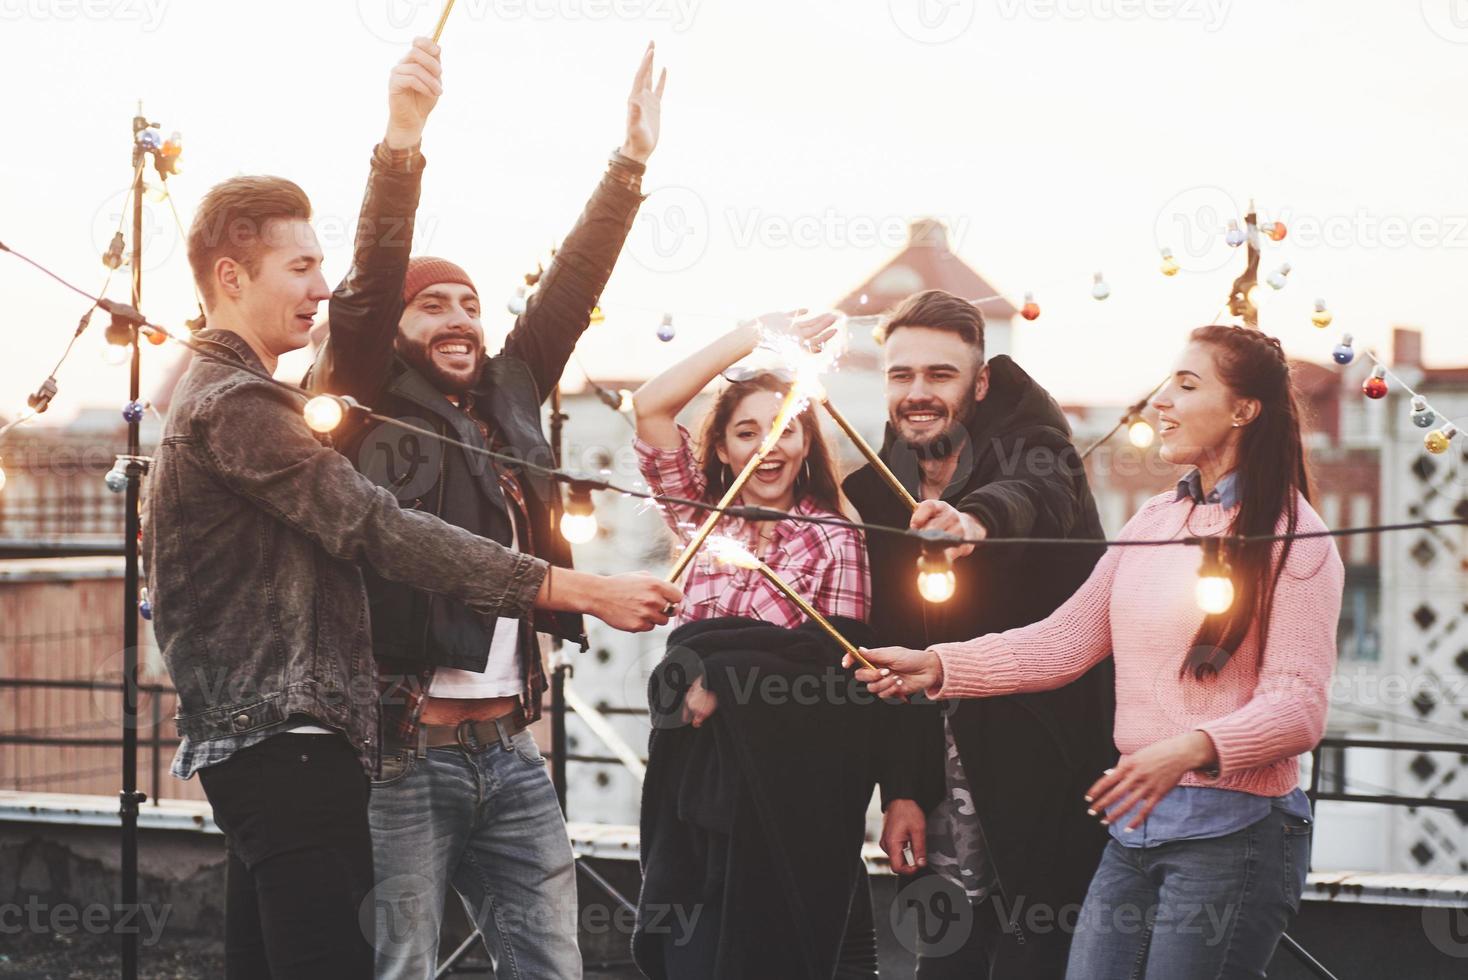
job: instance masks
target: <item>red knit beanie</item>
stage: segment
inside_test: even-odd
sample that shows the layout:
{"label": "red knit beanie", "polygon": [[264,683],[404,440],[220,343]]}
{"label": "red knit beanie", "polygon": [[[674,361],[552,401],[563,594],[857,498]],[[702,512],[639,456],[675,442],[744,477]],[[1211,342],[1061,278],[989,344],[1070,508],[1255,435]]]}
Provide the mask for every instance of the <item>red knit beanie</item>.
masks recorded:
{"label": "red knit beanie", "polygon": [[410,259],[404,285],[403,298],[405,303],[411,303],[414,297],[426,287],[438,283],[452,283],[464,285],[475,291],[477,296],[477,289],[468,275],[460,266],[441,258],[420,256]]}

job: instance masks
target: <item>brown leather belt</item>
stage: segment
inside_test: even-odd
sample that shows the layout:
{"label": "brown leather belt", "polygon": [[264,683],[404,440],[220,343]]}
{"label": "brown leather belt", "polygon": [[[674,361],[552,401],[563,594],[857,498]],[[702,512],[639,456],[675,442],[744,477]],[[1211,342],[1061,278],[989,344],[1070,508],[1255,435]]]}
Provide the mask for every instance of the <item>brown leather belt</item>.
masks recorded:
{"label": "brown leather belt", "polygon": [[436,747],[459,747],[470,753],[478,753],[496,744],[505,751],[512,751],[511,738],[528,727],[523,706],[517,704],[513,711],[492,719],[476,720],[466,720],[456,725],[419,725],[416,747],[420,750]]}

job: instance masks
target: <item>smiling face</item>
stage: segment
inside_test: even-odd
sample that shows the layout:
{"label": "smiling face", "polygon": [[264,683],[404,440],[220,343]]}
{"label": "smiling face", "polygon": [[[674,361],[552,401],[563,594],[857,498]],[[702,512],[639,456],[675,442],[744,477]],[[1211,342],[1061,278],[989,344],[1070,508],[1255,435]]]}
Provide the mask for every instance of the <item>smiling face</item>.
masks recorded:
{"label": "smiling face", "polygon": [[[797,416],[786,428],[780,439],[744,487],[743,496],[748,504],[787,510],[793,507],[795,495],[794,488],[806,460],[808,443],[802,420]],[[748,394],[739,401],[721,434],[722,442],[715,447],[719,459],[737,475],[758,449],[770,431],[784,399],[778,392],[760,390]]]}
{"label": "smiling face", "polygon": [[306,346],[319,304],[332,295],[322,272],[322,252],[310,223],[302,219],[274,219],[263,227],[252,263],[224,257],[217,265],[218,287],[224,298],[235,306],[229,321],[272,358]]}
{"label": "smiling face", "polygon": [[484,333],[480,318],[480,301],[472,288],[457,283],[436,283],[423,288],[406,307],[400,321],[396,346],[398,353],[446,395],[461,395],[470,389],[478,378],[484,356]]}
{"label": "smiling face", "polygon": [[890,333],[883,347],[886,373],[886,392],[889,420],[903,440],[916,449],[928,447],[965,423],[988,390],[988,372],[978,362],[981,355],[956,332],[925,327],[905,326]]}
{"label": "smiling face", "polygon": [[1220,475],[1233,469],[1242,428],[1258,416],[1260,405],[1257,400],[1240,398],[1223,379],[1215,358],[1217,347],[1212,344],[1194,341],[1185,349],[1177,364],[1172,378],[1152,401],[1157,414],[1161,457],[1171,464],[1200,467]]}

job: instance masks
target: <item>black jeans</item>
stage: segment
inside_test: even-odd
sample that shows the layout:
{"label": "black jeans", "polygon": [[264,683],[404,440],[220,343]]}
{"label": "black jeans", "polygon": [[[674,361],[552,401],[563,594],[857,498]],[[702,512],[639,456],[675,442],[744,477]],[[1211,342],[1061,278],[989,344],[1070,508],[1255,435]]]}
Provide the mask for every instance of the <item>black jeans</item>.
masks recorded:
{"label": "black jeans", "polygon": [[362,908],[373,887],[372,849],[367,819],[368,779],[345,737],[322,734],[280,734],[238,752],[222,763],[199,770],[199,777],[228,847],[225,940],[227,980],[371,980],[375,910]]}

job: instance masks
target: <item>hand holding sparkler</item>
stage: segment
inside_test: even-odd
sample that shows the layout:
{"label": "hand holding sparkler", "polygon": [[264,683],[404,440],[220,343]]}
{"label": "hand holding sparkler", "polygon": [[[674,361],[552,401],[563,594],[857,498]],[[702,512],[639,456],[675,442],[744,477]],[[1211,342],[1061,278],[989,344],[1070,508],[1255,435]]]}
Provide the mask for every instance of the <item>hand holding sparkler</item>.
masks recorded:
{"label": "hand holding sparkler", "polygon": [[930,650],[916,650],[899,647],[867,648],[855,657],[849,654],[843,659],[843,666],[850,667],[859,661],[864,666],[856,671],[856,679],[866,684],[871,693],[879,697],[907,697],[941,687],[943,679],[943,667],[938,655]]}
{"label": "hand holding sparkler", "polygon": [[390,149],[406,149],[419,145],[427,119],[443,92],[439,45],[427,38],[417,37],[407,53],[391,72],[388,98],[389,118],[385,142]]}

